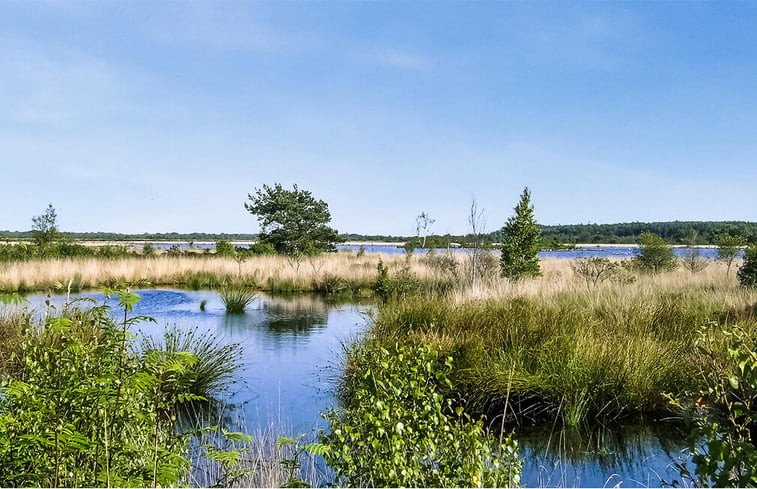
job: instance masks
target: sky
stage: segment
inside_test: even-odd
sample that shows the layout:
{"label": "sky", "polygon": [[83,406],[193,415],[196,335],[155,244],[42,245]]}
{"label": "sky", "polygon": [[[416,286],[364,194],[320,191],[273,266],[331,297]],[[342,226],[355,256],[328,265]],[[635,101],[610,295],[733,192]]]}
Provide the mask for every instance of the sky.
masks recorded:
{"label": "sky", "polygon": [[422,210],[435,219],[432,233],[465,233],[472,198],[485,210],[486,229],[495,230],[510,216],[524,186],[530,187],[537,220],[544,224],[682,220],[757,220],[757,2],[632,2],[506,1],[174,2],[42,2],[0,0],[0,229],[23,230],[52,202],[63,231],[257,233],[257,220],[243,209],[247,195],[264,184],[298,185],[329,204],[333,226],[343,233],[414,235],[415,218]]}

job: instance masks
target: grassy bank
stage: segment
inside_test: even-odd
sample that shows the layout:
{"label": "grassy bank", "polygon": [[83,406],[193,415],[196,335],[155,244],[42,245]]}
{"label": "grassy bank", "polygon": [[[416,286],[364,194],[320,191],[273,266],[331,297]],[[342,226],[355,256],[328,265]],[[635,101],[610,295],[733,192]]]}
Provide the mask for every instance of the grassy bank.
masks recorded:
{"label": "grassy bank", "polygon": [[25,292],[54,290],[57,284],[72,284],[74,289],[92,288],[120,281],[132,282],[147,281],[154,285],[165,285],[195,288],[214,288],[230,284],[250,286],[264,291],[290,293],[301,292],[350,293],[354,295],[371,295],[376,279],[376,267],[380,258],[388,267],[393,276],[405,267],[414,279],[430,287],[449,281],[449,277],[419,256],[413,257],[409,263],[403,255],[371,254],[359,257],[354,253],[343,252],[320,255],[297,263],[282,256],[273,255],[253,256],[242,262],[223,257],[171,257],[106,259],[88,258],[31,260],[0,264],[0,292]]}
{"label": "grassy bank", "polygon": [[391,347],[398,343],[423,344],[454,358],[453,389],[477,412],[489,414],[492,420],[506,410],[509,423],[559,419],[572,426],[588,419],[610,421],[628,416],[670,412],[667,393],[686,400],[705,386],[702,374],[721,367],[700,353],[695,345],[701,331],[706,331],[718,339],[729,325],[740,324],[752,332],[757,325],[757,292],[739,287],[733,275],[727,276],[724,269],[713,265],[700,275],[682,271],[656,275],[635,275],[625,283],[609,283],[589,289],[573,276],[569,263],[545,263],[543,278],[511,284],[498,280],[462,288],[442,299],[416,296],[382,305],[365,343],[357,348]]}

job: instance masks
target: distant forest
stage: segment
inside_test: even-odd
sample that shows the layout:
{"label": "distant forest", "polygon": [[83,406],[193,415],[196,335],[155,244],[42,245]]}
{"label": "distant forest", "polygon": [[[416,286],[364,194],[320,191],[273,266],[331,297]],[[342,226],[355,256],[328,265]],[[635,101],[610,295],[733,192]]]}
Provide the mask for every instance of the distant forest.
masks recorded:
{"label": "distant forest", "polygon": [[[704,245],[717,243],[717,237],[722,233],[747,237],[750,243],[757,243],[757,222],[735,221],[675,221],[671,222],[655,222],[647,223],[641,222],[606,224],[540,225],[545,243],[582,244],[636,244],[639,235],[644,232],[651,232],[660,236],[672,244],[693,244]],[[426,240],[429,246],[445,247],[449,242],[464,244],[471,241],[472,236],[468,235],[429,235]],[[348,241],[402,241],[418,239],[415,237],[400,237],[380,235],[370,236],[354,234],[342,234],[343,238]],[[497,230],[484,237],[483,242],[501,242],[502,230]]]}
{"label": "distant forest", "polygon": [[[674,221],[646,223],[642,222],[604,224],[541,225],[545,243],[586,244],[634,244],[642,232],[652,232],[662,237],[672,244],[716,244],[718,235],[725,233],[747,237],[750,243],[757,243],[757,222],[737,221]],[[103,232],[87,232],[85,233],[63,233],[65,238],[71,240],[98,241],[215,241],[219,240],[242,241],[252,241],[257,239],[257,234],[241,233],[161,233],[124,234]],[[415,236],[369,235],[347,233],[339,235],[343,241],[367,241],[403,242],[418,240]],[[427,246],[445,247],[452,243],[467,244],[474,238],[469,235],[428,235]],[[31,231],[0,231],[0,239],[32,239]],[[482,237],[484,242],[492,243],[501,241],[501,229]]]}

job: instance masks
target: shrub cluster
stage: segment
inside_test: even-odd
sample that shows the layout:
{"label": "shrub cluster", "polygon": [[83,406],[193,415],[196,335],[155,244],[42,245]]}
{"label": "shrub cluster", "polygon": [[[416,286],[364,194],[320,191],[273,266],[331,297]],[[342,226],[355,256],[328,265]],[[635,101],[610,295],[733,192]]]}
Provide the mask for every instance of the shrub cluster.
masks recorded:
{"label": "shrub cluster", "polygon": [[311,450],[324,455],[328,464],[337,471],[338,483],[353,487],[512,487],[519,484],[521,464],[517,455],[517,443],[509,436],[503,436],[497,441],[485,432],[482,421],[471,419],[460,405],[447,395],[451,386],[452,358],[443,356],[428,347],[395,345],[391,350],[379,346],[359,345],[350,352],[350,366],[357,374],[348,378],[345,387],[345,408],[324,415],[330,422],[330,433],[321,435],[320,444],[311,446]]}

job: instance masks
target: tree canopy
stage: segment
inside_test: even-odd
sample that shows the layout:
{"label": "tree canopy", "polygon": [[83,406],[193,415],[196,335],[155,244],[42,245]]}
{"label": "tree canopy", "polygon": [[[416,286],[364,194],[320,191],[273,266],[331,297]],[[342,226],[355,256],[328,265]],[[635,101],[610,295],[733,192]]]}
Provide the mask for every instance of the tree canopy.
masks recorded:
{"label": "tree canopy", "polygon": [[297,257],[329,251],[335,251],[335,244],[339,239],[337,231],[329,226],[331,215],[327,205],[324,201],[315,199],[309,191],[299,189],[296,183],[290,191],[277,183],[273,187],[266,185],[247,196],[249,201],[244,204],[246,210],[257,217],[261,228],[259,240],[265,243],[270,243],[278,253]]}

